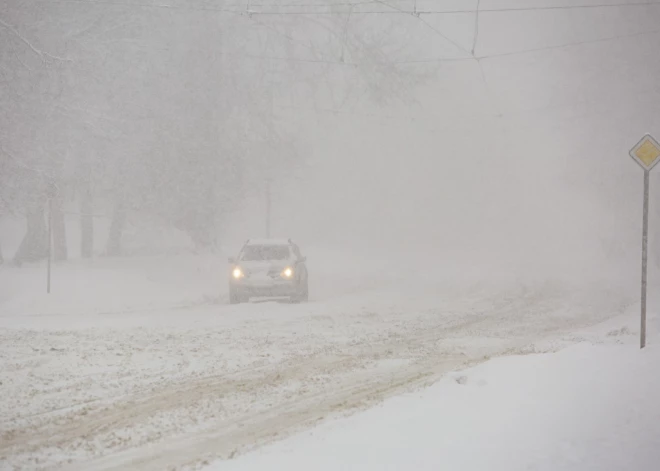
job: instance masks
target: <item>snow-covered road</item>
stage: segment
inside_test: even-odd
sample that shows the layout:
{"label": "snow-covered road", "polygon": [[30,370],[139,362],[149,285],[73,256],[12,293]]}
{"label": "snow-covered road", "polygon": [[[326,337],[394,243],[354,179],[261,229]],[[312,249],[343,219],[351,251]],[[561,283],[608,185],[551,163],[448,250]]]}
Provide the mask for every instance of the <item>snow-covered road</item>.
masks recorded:
{"label": "snow-covered road", "polygon": [[362,409],[386,397],[435,381],[444,373],[498,355],[522,351],[546,338],[549,350],[577,339],[570,333],[621,314],[629,302],[607,290],[582,290],[561,285],[491,286],[482,284],[462,289],[430,285],[389,289],[345,290],[343,295],[332,297],[319,295],[310,304],[297,305],[273,302],[228,306],[221,299],[187,307],[65,313],[58,311],[0,310],[0,381],[4,399],[0,403],[0,464],[33,469],[162,469],[198,466],[217,457],[229,457],[309,426],[322,419]]}
{"label": "snow-covered road", "polygon": [[[431,387],[387,399],[377,406],[349,417],[330,421],[231,460],[216,460],[203,471],[396,471],[413,469],[417,471],[457,470],[466,471],[625,471],[629,470],[656,471],[660,460],[660,407],[657,398],[660,393],[660,378],[656,373],[660,355],[657,343],[638,350],[637,315],[629,318],[632,324],[616,335],[593,335],[593,339],[557,352],[495,358],[474,367],[448,374]],[[657,341],[659,331],[653,329],[651,338]]]}

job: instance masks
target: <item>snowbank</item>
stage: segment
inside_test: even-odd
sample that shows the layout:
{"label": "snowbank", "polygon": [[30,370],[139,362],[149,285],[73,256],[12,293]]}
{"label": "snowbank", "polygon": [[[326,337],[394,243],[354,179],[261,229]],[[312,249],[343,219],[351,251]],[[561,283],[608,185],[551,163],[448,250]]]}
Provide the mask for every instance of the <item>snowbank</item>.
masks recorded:
{"label": "snowbank", "polygon": [[11,265],[0,267],[0,316],[69,314],[67,315],[110,313],[161,308],[188,306],[216,300],[226,292],[226,261],[223,257],[207,255],[182,255],[176,256],[117,258],[100,258],[88,260],[76,260],[53,264],[51,274],[51,294],[46,294],[46,263],[26,264],[19,268]]}
{"label": "snowbank", "polygon": [[216,462],[207,467],[207,471],[259,470],[405,470],[546,470],[550,471],[587,470],[656,470],[660,464],[660,377],[656,374],[660,360],[660,345],[653,345],[642,351],[629,343],[622,345],[579,345],[556,353],[498,358],[466,371],[449,375],[427,390],[391,399],[377,407],[353,417],[334,422],[233,460]]}
{"label": "snowbank", "polygon": [[[99,257],[91,259],[76,259],[53,264],[51,271],[51,294],[46,294],[46,262],[24,264],[20,268],[10,263],[0,267],[0,317],[111,314],[195,306],[205,304],[225,304],[227,300],[227,281],[228,265],[226,253],[205,253],[197,254],[187,253],[125,257]],[[413,264],[396,259],[378,259],[368,254],[347,253],[336,249],[309,247],[304,252],[309,260],[311,301],[325,301],[341,297],[369,295],[373,297],[392,296],[397,292],[413,298],[436,293],[439,289],[459,295],[468,290],[485,288],[492,292],[522,289],[520,280],[490,277],[487,283],[482,283],[483,277],[467,277],[455,270],[439,270],[435,265],[412,269]],[[235,248],[227,247],[229,254]]]}
{"label": "snowbank", "polygon": [[[70,464],[78,469],[177,469],[245,452],[328,420],[363,410],[388,397],[426,385],[465,364],[515,352],[551,351],[585,340],[634,343],[638,308],[631,306],[626,290],[587,282],[577,285],[557,280],[520,279],[504,273],[496,277],[420,260],[405,261],[395,255],[381,259],[368,252],[356,253],[305,246],[312,278],[310,304],[260,303],[234,306],[226,304],[227,261],[223,255],[186,253],[70,261],[53,265],[53,293],[45,295],[45,265],[0,266],[0,383],[6,393],[0,407],[0,461],[17,468],[54,469]],[[401,470],[411,455],[431,464],[439,442],[443,454],[460,461],[472,443],[496,443],[484,460],[505,459],[504,425],[520,426],[515,392],[547,381],[533,364],[508,378],[496,370],[484,385],[470,372],[462,385],[448,379],[424,394],[418,406],[409,395],[359,417],[320,428],[329,450],[305,435],[249,457],[216,466],[247,466],[274,453],[273,462],[288,467],[291,459],[305,469],[321,469],[314,454],[278,453],[306,443],[321,456],[333,448],[347,447],[350,451],[323,461],[334,470],[341,465],[340,458],[359,469],[368,469],[369,436],[376,437],[372,447],[388,446],[388,451],[371,466],[383,470],[385,462]],[[549,443],[556,443],[563,429],[544,424]],[[490,413],[490,427],[481,424],[480,410]],[[539,448],[544,436],[525,437]],[[649,319],[660,333],[658,319],[652,311]],[[529,385],[519,378],[540,376]],[[564,410],[549,402],[548,411]],[[421,432],[435,439],[414,438]]]}
{"label": "snowbank", "polygon": [[[88,260],[76,259],[53,264],[51,271],[51,294],[46,294],[46,262],[25,264],[20,267],[10,264],[0,266],[0,317],[22,316],[85,315],[120,313],[226,303],[228,265],[226,253],[189,253],[124,257],[100,257]],[[402,275],[394,276],[382,262],[378,263],[334,251],[319,249],[308,251],[312,298],[317,300],[373,290],[386,290],[399,283]]]}

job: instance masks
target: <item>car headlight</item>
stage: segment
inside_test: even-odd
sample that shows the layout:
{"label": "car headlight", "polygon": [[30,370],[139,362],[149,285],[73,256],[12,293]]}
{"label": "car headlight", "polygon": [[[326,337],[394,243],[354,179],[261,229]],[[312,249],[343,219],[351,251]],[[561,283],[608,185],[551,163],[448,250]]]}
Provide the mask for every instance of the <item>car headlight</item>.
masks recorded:
{"label": "car headlight", "polygon": [[243,277],[244,275],[242,271],[239,267],[233,268],[232,275],[234,279],[239,279]]}
{"label": "car headlight", "polygon": [[290,278],[292,277],[294,273],[292,268],[291,267],[287,267],[281,272],[281,276],[285,278]]}

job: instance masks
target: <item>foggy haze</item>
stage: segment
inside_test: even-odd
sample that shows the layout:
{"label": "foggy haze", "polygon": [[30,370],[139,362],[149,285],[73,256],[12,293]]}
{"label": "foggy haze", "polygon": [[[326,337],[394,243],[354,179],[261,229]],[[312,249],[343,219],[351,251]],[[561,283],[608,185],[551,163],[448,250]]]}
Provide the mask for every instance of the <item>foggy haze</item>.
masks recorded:
{"label": "foggy haze", "polygon": [[[70,462],[125,465],[134,451],[157,469],[188,465],[207,456],[226,458],[337,413],[360,408],[455,370],[496,356],[556,349],[584,338],[624,343],[637,334],[638,318],[617,324],[622,316],[639,315],[643,172],[628,153],[646,132],[660,137],[660,1],[591,0],[0,0],[0,345],[0,382],[9,392],[0,408],[0,459],[23,467]],[[285,304],[238,297],[235,291],[249,274],[235,257],[247,239],[292,238],[305,256],[285,250],[296,261],[280,266],[260,259],[262,275],[296,290]],[[650,173],[649,298],[657,306],[660,269],[660,170]],[[648,315],[660,333],[655,306]],[[55,425],[53,410],[68,418]],[[217,435],[199,437],[205,426]]]}
{"label": "foggy haze", "polygon": [[[3,176],[15,185],[21,162],[64,176],[73,202],[84,171],[91,172],[96,212],[111,213],[114,200],[130,193],[128,204],[138,209],[131,219],[158,217],[160,226],[191,210],[201,219],[214,218],[213,238],[234,250],[243,239],[265,231],[265,179],[272,168],[272,231],[313,245],[355,250],[373,249],[378,257],[458,258],[461,263],[505,271],[528,269],[554,276],[569,271],[634,270],[639,230],[640,175],[625,154],[640,133],[657,128],[657,61],[653,60],[660,38],[654,29],[660,10],[653,5],[552,9],[558,2],[535,2],[535,11],[516,11],[528,2],[481,2],[477,30],[471,2],[417,2],[417,10],[446,12],[422,17],[394,13],[415,3],[398,1],[394,6],[377,2],[350,7],[256,5],[254,18],[238,14],[246,5],[228,2],[173,4],[172,8],[149,8],[138,3],[125,5],[45,2],[4,3],[4,17]],[[39,193],[40,189],[22,185],[7,198],[10,214],[21,214],[25,192]],[[7,240],[3,252],[14,249]]]}

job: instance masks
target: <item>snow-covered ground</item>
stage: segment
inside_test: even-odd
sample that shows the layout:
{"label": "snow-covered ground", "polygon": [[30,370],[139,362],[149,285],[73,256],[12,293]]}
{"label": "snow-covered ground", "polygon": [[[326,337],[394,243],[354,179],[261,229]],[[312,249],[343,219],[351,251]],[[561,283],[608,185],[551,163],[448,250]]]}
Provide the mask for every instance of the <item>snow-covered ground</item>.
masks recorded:
{"label": "snow-covered ground", "polygon": [[[433,267],[405,271],[337,254],[310,250],[311,303],[299,305],[274,302],[257,302],[235,306],[226,305],[226,265],[224,257],[182,255],[68,262],[54,266],[53,294],[44,295],[44,266],[0,267],[0,381],[4,399],[0,403],[0,467],[36,469],[162,469],[200,466],[215,459],[238,456],[256,447],[309,428],[321,421],[347,415],[380,403],[383,399],[432,384],[446,374],[506,354],[553,351],[584,340],[634,341],[636,309],[628,293],[603,285],[581,285],[570,282],[524,282],[512,277],[465,282],[458,277],[432,276]],[[604,331],[593,334],[595,324]]]}
{"label": "snow-covered ground", "polygon": [[660,356],[660,349],[657,343],[642,351],[637,350],[630,332],[622,331],[622,343],[609,342],[601,345],[583,344],[555,353],[498,358],[473,368],[450,374],[428,389],[393,398],[370,410],[347,419],[335,421],[233,460],[218,461],[207,467],[205,471],[300,470],[439,470],[475,470],[622,471],[627,470],[654,471],[660,466],[660,378],[657,373]]}

